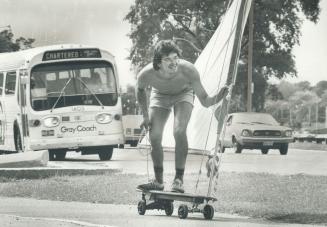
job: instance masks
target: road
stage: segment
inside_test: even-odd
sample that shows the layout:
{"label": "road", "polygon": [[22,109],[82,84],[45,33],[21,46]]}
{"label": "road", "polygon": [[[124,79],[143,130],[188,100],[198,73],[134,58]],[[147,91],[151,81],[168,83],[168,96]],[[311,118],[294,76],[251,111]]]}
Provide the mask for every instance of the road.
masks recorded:
{"label": "road", "polygon": [[[300,173],[316,175],[327,175],[327,151],[319,151],[294,149],[290,149],[288,155],[284,156],[280,155],[277,150],[272,150],[266,155],[262,155],[259,150],[245,150],[240,154],[236,154],[227,148],[226,151],[221,157],[220,171],[249,172],[261,172],[277,174],[300,174]],[[92,155],[82,156],[78,153],[71,152],[67,154],[66,161],[58,162],[49,162],[49,166],[61,168],[114,168],[120,169],[125,173],[147,174],[148,168],[151,174],[152,170],[152,166],[151,157],[146,155],[147,151],[129,148],[125,149],[115,149],[113,156],[111,161],[104,162],[100,162],[97,155]],[[207,158],[200,155],[189,154],[187,161],[186,168],[187,173],[198,173],[203,158],[202,166],[204,167]],[[165,160],[164,167],[166,173],[174,173],[175,169],[174,164],[174,153],[170,152],[165,152],[164,157]]]}
{"label": "road", "polygon": [[[289,224],[283,223],[273,223],[262,220],[217,213],[212,221],[208,221],[204,220],[202,214],[192,214],[185,220],[181,220],[177,218],[176,208],[172,217],[166,217],[163,212],[159,212],[155,210],[147,212],[145,216],[141,216],[137,214],[135,205],[96,204],[89,203],[73,202],[51,201],[40,200],[25,198],[0,198],[0,227],[22,227],[31,226],[35,227],[52,226],[74,227],[77,226],[120,226],[124,227],[137,226],[154,226],[159,227],[168,226],[173,227],[186,226],[190,227],[231,226],[250,227],[273,226],[314,226],[312,225]],[[258,151],[245,150],[242,154],[235,154],[228,150],[221,157],[222,161],[220,171],[251,172],[262,172],[278,174],[300,174],[327,175],[327,151],[314,151],[290,149],[288,155],[282,156],[276,151],[272,151],[267,155],[263,155]],[[128,149],[116,149],[111,161],[103,162],[99,160],[97,155],[82,156],[78,153],[69,153],[65,161],[47,163],[50,169],[56,168],[61,169],[120,169],[125,173],[147,174],[147,165],[151,174],[152,172],[152,163],[148,158],[145,151],[140,151],[136,149],[126,148]],[[189,154],[186,169],[187,173],[198,173],[201,163],[202,155]],[[170,152],[165,152],[165,172],[174,173],[174,153]]]}

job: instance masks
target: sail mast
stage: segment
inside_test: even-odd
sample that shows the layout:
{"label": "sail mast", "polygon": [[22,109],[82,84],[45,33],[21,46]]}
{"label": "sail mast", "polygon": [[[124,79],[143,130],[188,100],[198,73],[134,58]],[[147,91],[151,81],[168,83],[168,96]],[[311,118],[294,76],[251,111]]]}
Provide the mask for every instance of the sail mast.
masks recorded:
{"label": "sail mast", "polygon": [[[231,60],[226,84],[228,85],[235,84],[238,62],[240,54],[241,44],[243,32],[243,24],[246,19],[247,19],[246,6],[248,1],[253,1],[251,0],[242,0],[239,12],[238,19],[236,27],[235,41],[233,46]],[[228,100],[224,99],[222,103],[221,111],[223,111],[219,114],[218,123],[217,138],[216,142],[217,141],[216,145],[219,145],[219,139],[222,129],[225,118],[228,113],[227,106],[228,108]],[[216,146],[216,151],[219,147],[220,146]]]}
{"label": "sail mast", "polygon": [[[242,37],[245,25],[245,21],[247,20],[248,16],[248,10],[252,3],[252,0],[241,0],[240,11],[239,9],[237,20],[235,32],[235,37],[232,49],[231,61],[228,69],[228,73],[226,81],[226,85],[234,85],[236,80],[237,71],[239,58],[240,54]],[[225,98],[222,102],[221,108],[219,113],[215,113],[218,121],[217,132],[216,142],[214,156],[217,156],[218,152],[222,152],[221,150],[222,148],[220,140],[222,131],[224,135],[225,128],[223,128],[225,119],[228,113],[229,104],[229,100]],[[213,172],[211,172],[208,189],[207,195],[210,196],[212,192],[214,176]],[[224,136],[222,134],[222,139]],[[219,169],[219,163],[218,166]],[[217,184],[217,178],[216,181]]]}

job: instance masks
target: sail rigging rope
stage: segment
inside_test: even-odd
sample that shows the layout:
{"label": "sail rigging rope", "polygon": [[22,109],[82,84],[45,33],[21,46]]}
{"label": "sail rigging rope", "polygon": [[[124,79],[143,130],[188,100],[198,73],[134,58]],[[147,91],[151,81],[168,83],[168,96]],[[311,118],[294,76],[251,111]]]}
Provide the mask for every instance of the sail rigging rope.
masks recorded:
{"label": "sail rigging rope", "polygon": [[[218,178],[219,174],[219,169],[221,165],[223,151],[223,146],[221,142],[216,143],[215,150],[213,157],[212,156],[213,160],[210,164],[209,168],[211,169],[210,173],[210,177],[208,189],[207,196],[210,196],[212,192],[212,186],[215,175],[216,177],[214,187],[214,193],[217,189]],[[228,51],[231,38],[236,29],[237,25],[234,25],[236,17],[237,11],[236,9],[233,16],[233,21],[232,26],[229,33],[228,38],[222,47],[218,54],[214,60],[214,62],[211,67],[217,62],[220,56],[225,49],[225,55],[224,55],[222,68],[224,68],[226,61],[227,51]],[[198,187],[204,158],[208,140],[213,118],[215,111],[213,111],[210,120],[208,132],[206,137],[204,149],[202,152],[202,156],[199,173],[198,174],[198,178],[196,183],[195,192],[196,194]],[[218,150],[217,143],[219,146],[220,155],[218,158],[217,169],[215,172],[214,169],[215,168],[214,163],[218,154]],[[223,71],[222,69],[218,78],[217,76],[218,82],[218,88],[220,87],[222,76]],[[222,106],[221,107],[218,119],[222,120],[221,119],[223,113]],[[227,109],[226,113],[227,113],[230,105],[230,97],[227,100]],[[223,124],[222,134],[224,139],[225,131],[225,124]],[[205,74],[208,69],[208,59],[205,68]],[[235,75],[231,84],[232,86],[235,82]],[[229,95],[232,91],[232,87],[229,88]],[[220,133],[222,132],[219,132],[217,138],[219,141]],[[212,49],[210,52],[209,59],[212,55]],[[214,43],[216,43],[218,38],[218,35],[215,40]],[[222,24],[225,19],[225,15],[221,23]],[[230,6],[232,1],[230,1],[228,5]],[[243,12],[243,19],[244,17],[244,10]],[[220,33],[220,30],[218,30],[218,34]],[[221,105],[223,105],[223,101],[222,103]]]}
{"label": "sail rigging rope", "polygon": [[[223,152],[222,153],[223,145],[222,143],[219,143],[220,147],[220,157],[218,158],[217,171],[214,188],[213,188],[215,193],[217,190],[219,173],[219,169],[221,164]],[[231,85],[235,84],[236,78],[236,73],[237,65],[235,61],[233,72],[232,70],[233,74],[232,77],[233,81],[231,81]],[[208,197],[211,193],[212,187],[212,183],[215,173],[214,175],[212,171],[211,173],[210,180],[208,190]],[[225,132],[226,126],[224,123],[223,126],[222,132],[223,134],[221,138],[224,138],[225,136]],[[228,99],[226,108],[228,114],[228,112],[230,105],[230,99]],[[240,51],[240,45],[238,45],[236,57],[238,58]],[[242,19],[246,18],[245,17],[246,12],[246,8],[243,9]],[[217,152],[217,146],[216,148],[214,158],[218,155]],[[211,168],[213,168],[213,164],[214,164],[212,161],[211,166],[212,164]],[[247,0],[246,3],[249,1],[253,1],[251,0]],[[241,40],[241,38],[239,41],[240,44]],[[230,91],[230,95],[231,93],[233,91]],[[222,113],[221,111],[220,114]]]}

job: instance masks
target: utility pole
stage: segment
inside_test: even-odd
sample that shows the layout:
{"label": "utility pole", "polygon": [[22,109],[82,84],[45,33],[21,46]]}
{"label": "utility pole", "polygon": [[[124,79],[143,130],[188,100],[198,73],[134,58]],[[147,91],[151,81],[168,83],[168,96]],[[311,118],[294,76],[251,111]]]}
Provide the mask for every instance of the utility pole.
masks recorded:
{"label": "utility pole", "polygon": [[252,97],[253,89],[252,80],[253,66],[252,68],[253,60],[252,62],[253,56],[253,23],[254,5],[254,1],[252,1],[251,7],[250,9],[248,22],[249,28],[249,35],[248,54],[248,71],[247,96],[247,112],[252,112]]}

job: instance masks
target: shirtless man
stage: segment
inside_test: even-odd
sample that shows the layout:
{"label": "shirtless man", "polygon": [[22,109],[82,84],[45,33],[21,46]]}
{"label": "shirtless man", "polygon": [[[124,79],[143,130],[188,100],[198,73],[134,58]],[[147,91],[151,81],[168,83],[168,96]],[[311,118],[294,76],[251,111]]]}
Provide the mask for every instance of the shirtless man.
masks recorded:
{"label": "shirtless man", "polygon": [[[184,193],[183,180],[186,159],[188,152],[188,144],[186,130],[192,113],[194,98],[194,92],[203,106],[208,107],[217,103],[228,94],[228,88],[224,87],[213,97],[209,97],[200,81],[200,76],[193,64],[185,60],[180,59],[180,50],[172,40],[164,40],[159,42],[155,47],[154,52],[153,62],[144,67],[137,76],[137,99],[143,113],[143,121],[142,126],[149,130],[150,140],[152,148],[151,156],[152,158],[155,176],[154,180],[145,184],[139,185],[138,188],[144,190],[164,190],[163,173],[163,160],[162,137],[164,127],[172,108],[174,112],[174,128],[173,132],[175,140],[175,166],[176,174],[172,186],[171,191]],[[146,90],[147,87],[152,87],[150,99],[149,110],[147,105]]]}

